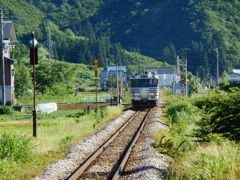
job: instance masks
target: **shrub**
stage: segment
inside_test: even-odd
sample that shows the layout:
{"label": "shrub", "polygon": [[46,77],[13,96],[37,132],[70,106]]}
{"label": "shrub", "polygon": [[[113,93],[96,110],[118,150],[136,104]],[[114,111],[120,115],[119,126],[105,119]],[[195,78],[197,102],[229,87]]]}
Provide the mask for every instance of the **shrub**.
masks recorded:
{"label": "shrub", "polygon": [[239,89],[231,89],[231,92],[217,91],[210,93],[205,99],[200,101],[200,102],[195,103],[200,107],[201,107],[204,112],[204,113],[201,120],[198,124],[200,127],[198,131],[196,132],[197,136],[198,136],[203,139],[210,135],[211,134],[219,134],[230,139],[238,140],[239,142],[240,138],[240,126],[239,122],[240,114],[240,105],[239,107],[240,101],[240,96]]}
{"label": "shrub", "polygon": [[10,114],[11,111],[11,107],[9,106],[0,106],[0,114]]}
{"label": "shrub", "polygon": [[14,134],[7,134],[5,133],[0,136],[0,159],[9,159],[15,161],[27,161],[29,158],[31,154],[31,152],[30,139],[25,138]]}

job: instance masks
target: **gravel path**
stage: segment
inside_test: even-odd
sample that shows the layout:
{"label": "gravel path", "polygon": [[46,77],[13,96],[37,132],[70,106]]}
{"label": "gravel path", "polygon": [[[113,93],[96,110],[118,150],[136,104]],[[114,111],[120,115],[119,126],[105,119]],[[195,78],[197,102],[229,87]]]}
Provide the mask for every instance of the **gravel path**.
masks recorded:
{"label": "gravel path", "polygon": [[[135,112],[131,110],[126,111],[119,117],[112,122],[107,125],[100,131],[87,138],[83,141],[70,149],[68,153],[65,158],[49,165],[40,175],[31,180],[61,180],[66,179],[69,175],[77,166],[83,162],[85,158],[96,150],[101,144],[105,140],[125,121],[125,119]],[[163,155],[157,152],[151,145],[153,141],[151,138],[151,134],[155,131],[161,128],[168,128],[164,123],[159,120],[161,113],[161,108],[156,108],[155,112],[148,126],[149,130],[141,144],[136,146],[136,150],[141,158],[137,163],[133,163],[132,170],[133,168],[135,172],[130,176],[126,176],[122,179],[141,179],[143,180],[148,179],[155,180],[164,179],[164,170],[169,166],[169,162],[167,158]]]}

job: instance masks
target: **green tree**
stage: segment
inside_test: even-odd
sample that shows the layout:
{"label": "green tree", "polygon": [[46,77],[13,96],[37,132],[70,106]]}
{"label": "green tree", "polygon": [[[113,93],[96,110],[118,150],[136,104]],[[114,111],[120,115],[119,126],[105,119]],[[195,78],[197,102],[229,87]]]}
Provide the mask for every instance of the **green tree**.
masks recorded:
{"label": "green tree", "polygon": [[224,90],[226,90],[229,83],[228,82],[228,75],[226,71],[223,71],[222,76],[222,80],[219,84],[220,88]]}
{"label": "green tree", "polygon": [[175,48],[172,42],[171,44],[170,42],[169,46],[165,47],[163,50],[162,56],[161,57],[162,61],[167,62],[169,64],[174,65],[176,64],[176,60],[177,56]]}
{"label": "green tree", "polygon": [[27,95],[31,95],[32,83],[31,75],[29,70],[26,66],[22,65],[16,65],[15,68],[15,92],[16,98],[20,97],[21,96]]}
{"label": "green tree", "polygon": [[198,81],[196,77],[190,72],[188,72],[189,87],[189,94],[191,95],[193,93],[197,93],[198,91]]}
{"label": "green tree", "polygon": [[73,82],[77,67],[76,65],[65,62],[54,61],[52,62],[40,63],[36,69],[37,73],[37,88],[42,94],[46,93],[46,91],[47,89],[52,87],[54,84],[59,83],[71,84],[76,82]]}

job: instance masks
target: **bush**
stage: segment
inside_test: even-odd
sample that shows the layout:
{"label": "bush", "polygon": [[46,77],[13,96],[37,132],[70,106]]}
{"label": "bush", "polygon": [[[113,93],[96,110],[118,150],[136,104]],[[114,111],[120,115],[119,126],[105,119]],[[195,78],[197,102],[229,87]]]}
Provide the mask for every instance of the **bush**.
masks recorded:
{"label": "bush", "polygon": [[217,91],[210,93],[207,97],[200,101],[196,103],[204,112],[202,118],[199,122],[200,129],[196,133],[199,137],[203,139],[207,137],[211,134],[219,134],[230,139],[239,141],[240,139],[240,126],[239,122],[240,114],[240,105],[239,107],[240,101],[240,96],[239,89],[231,89],[231,92]]}
{"label": "bush", "polygon": [[27,161],[29,158],[31,154],[31,152],[30,139],[25,138],[14,134],[9,134],[3,133],[5,134],[0,135],[0,159],[7,159],[15,161]]}
{"label": "bush", "polygon": [[0,114],[10,114],[11,111],[11,107],[9,106],[0,106]]}

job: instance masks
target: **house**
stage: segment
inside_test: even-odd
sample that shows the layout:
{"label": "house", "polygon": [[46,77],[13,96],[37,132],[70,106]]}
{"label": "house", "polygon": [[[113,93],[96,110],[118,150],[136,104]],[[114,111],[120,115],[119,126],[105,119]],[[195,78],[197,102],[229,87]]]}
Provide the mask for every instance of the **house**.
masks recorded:
{"label": "house", "polygon": [[13,43],[17,43],[17,40],[14,27],[13,20],[9,19],[3,19],[2,24],[3,29],[3,33],[2,40],[3,46],[0,46],[0,51],[1,49],[2,53],[0,53],[2,57],[1,58],[0,84],[0,103],[3,105],[10,105],[14,104],[14,68],[13,63],[14,65],[14,60],[11,59],[11,51],[14,47]]}
{"label": "house", "polygon": [[107,84],[106,83],[108,79],[109,81],[110,76],[115,77],[116,75],[117,70],[118,72],[118,77],[122,77],[122,83],[125,84],[127,83],[127,79],[126,74],[127,73],[126,66],[107,66],[106,70],[101,71],[100,76],[100,87],[102,88],[106,88]]}
{"label": "house", "polygon": [[236,82],[240,83],[240,69],[233,69],[232,73],[229,74],[228,80],[229,84],[231,82]]}
{"label": "house", "polygon": [[162,88],[168,88],[172,87],[173,83],[176,83],[180,81],[180,76],[175,72],[174,68],[148,68],[147,67],[146,72],[156,73],[159,78],[159,87]]}

